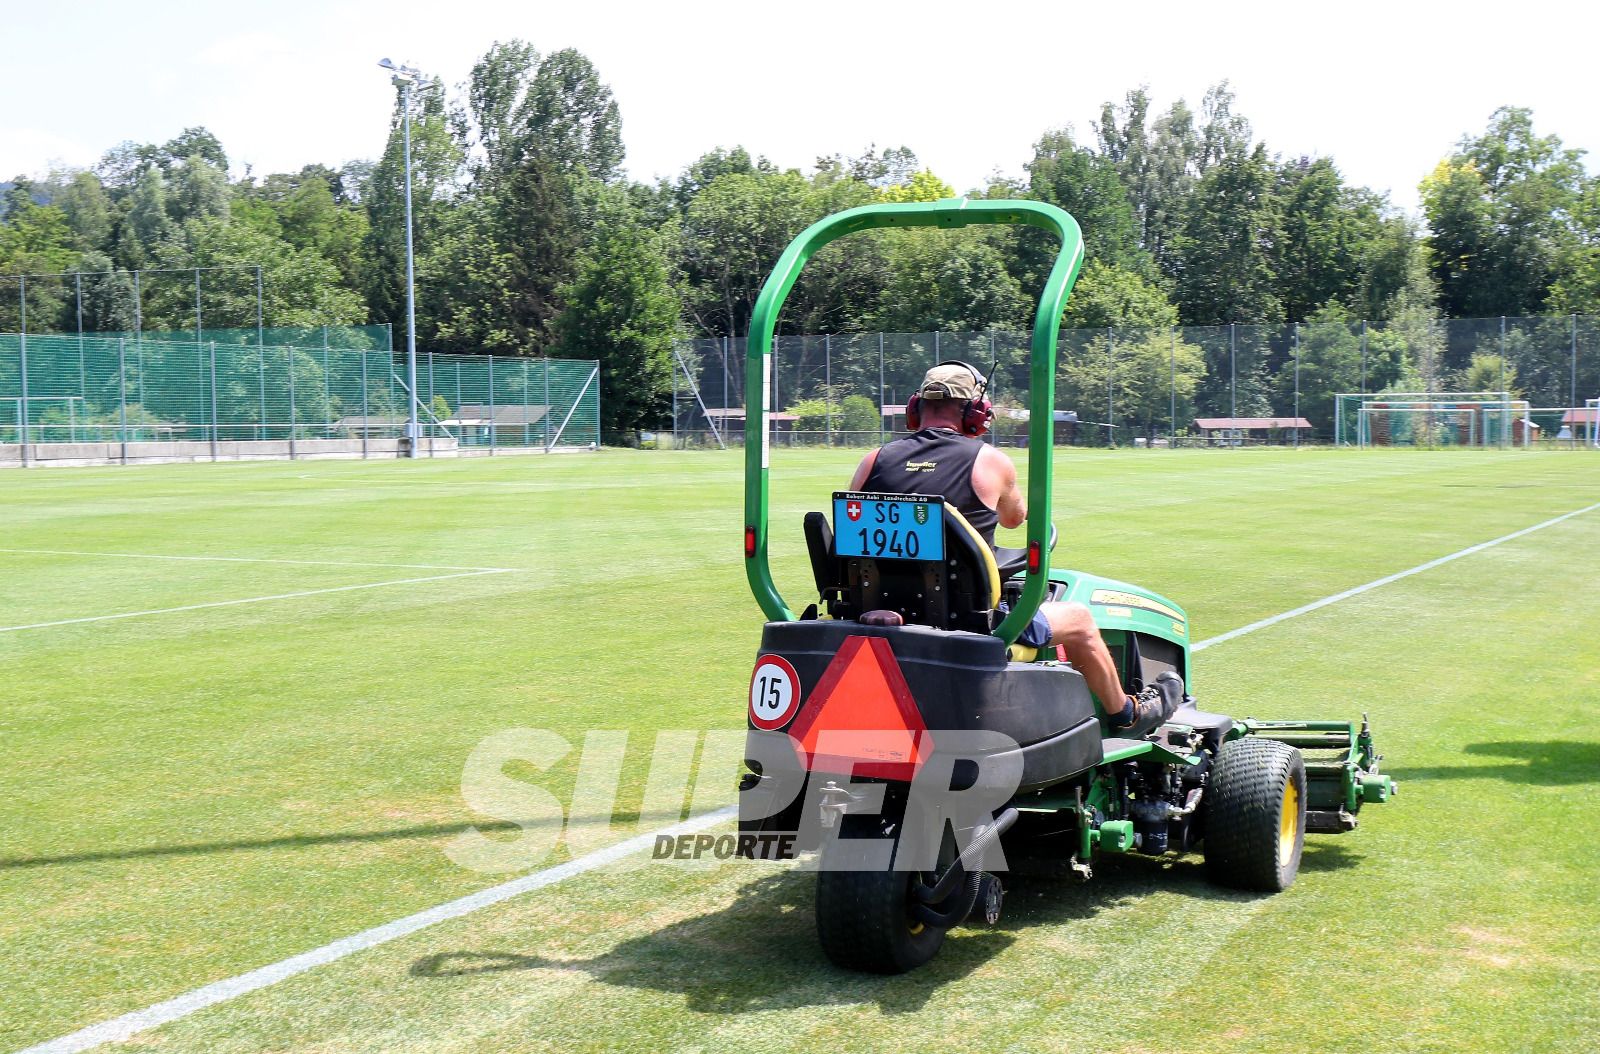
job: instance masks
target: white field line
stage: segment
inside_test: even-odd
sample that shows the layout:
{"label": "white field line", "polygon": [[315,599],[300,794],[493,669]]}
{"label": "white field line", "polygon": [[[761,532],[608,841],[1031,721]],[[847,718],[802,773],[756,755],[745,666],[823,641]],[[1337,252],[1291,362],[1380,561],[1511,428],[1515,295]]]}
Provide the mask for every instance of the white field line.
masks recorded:
{"label": "white field line", "polygon": [[598,851],[364,931],[270,965],[198,988],[175,998],[26,1049],[20,1054],[71,1054],[130,1037],[353,954],[408,935],[438,923],[469,914],[519,895],[543,888],[650,848],[658,835],[692,834],[736,816],[737,806],[728,806],[662,829],[638,835]]}
{"label": "white field line", "polygon": [[[456,918],[594,869],[653,845],[656,835],[694,833],[736,816],[737,806],[728,806],[662,829],[637,836],[607,848],[437,906],[258,969],[193,990],[178,997],[26,1049],[17,1054],[69,1054],[116,1042],[347,956],[415,932],[437,922]],[[1244,635],[1545,528],[1600,508],[1597,503],[1334,595],[1191,645],[1192,652]]]}
{"label": "white field line", "polygon": [[156,609],[100,615],[10,626],[0,626],[0,633],[73,625],[234,606],[263,602],[301,598],[318,595],[357,591],[406,584],[415,584],[494,574],[511,573],[509,569],[479,570],[315,589],[278,594],[210,602]]}
{"label": "white field line", "polygon": [[254,563],[306,566],[361,567],[459,571],[508,571],[517,569],[469,566],[353,561],[346,561],[200,555],[151,554],[43,549],[9,548],[0,547],[0,553],[11,554],[76,556],[124,559],[213,562]]}
{"label": "white field line", "polygon": [[1560,523],[1577,516],[1600,509],[1600,502],[1525,528],[1372,581],[1201,641],[1191,646],[1191,652],[1198,651],[1328,606],[1383,586],[1438,567]]}

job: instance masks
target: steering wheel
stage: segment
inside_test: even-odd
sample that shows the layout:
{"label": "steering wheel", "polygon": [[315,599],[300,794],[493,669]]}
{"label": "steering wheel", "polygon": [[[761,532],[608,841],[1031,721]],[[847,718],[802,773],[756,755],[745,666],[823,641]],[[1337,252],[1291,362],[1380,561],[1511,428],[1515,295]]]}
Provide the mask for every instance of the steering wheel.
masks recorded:
{"label": "steering wheel", "polygon": [[[995,550],[995,557],[1001,581],[1005,582],[1026,569],[1027,563],[1027,549],[997,546]],[[1048,550],[1053,554],[1058,538],[1056,527],[1052,521],[1050,525],[1048,540]]]}

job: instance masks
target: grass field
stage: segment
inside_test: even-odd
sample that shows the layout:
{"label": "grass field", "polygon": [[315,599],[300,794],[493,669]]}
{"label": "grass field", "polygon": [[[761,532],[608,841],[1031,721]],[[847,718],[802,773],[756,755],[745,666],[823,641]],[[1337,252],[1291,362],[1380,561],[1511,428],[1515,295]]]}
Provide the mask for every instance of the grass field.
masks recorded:
{"label": "grass field", "polygon": [[[0,1049],[13,1050],[71,1032],[505,880],[455,866],[443,847],[476,820],[459,790],[465,757],[483,737],[515,726],[550,729],[577,743],[590,728],[632,728],[620,807],[632,823],[655,730],[739,728],[761,618],[743,583],[738,455],[605,452],[591,456],[426,462],[206,465],[11,473],[0,477],[0,744]],[[1044,860],[1015,874],[1000,928],[957,930],[932,966],[898,979],[844,975],[826,964],[812,936],[809,875],[766,863],[596,871],[335,962],[136,1037],[137,1046],[174,1051],[970,1050],[1229,1051],[1597,1051],[1600,1039],[1600,509],[1201,652],[1192,685],[1203,706],[1245,717],[1347,717],[1369,710],[1401,793],[1347,837],[1312,839],[1298,884],[1275,898],[1217,891],[1205,884],[1197,858],[1109,860],[1085,886]],[[1600,501],[1600,460],[1582,452],[1059,452],[1056,562],[1146,584],[1186,604],[1197,641]],[[775,564],[792,602],[806,591],[798,517],[847,479],[855,454],[820,451],[775,456]],[[570,759],[528,778],[564,796],[575,775]]]}

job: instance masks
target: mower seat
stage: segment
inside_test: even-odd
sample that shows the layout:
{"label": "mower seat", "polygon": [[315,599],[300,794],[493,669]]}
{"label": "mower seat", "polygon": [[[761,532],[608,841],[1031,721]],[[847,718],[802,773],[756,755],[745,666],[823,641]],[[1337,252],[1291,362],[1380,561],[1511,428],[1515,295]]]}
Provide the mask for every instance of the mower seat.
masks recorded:
{"label": "mower seat", "polygon": [[907,624],[987,634],[997,624],[996,610],[1001,594],[1001,576],[992,550],[958,510],[944,506],[944,560],[886,559],[836,556],[832,528],[825,514],[813,511],[804,517],[804,533],[819,599],[834,619],[858,620],[864,612],[883,610],[898,612]]}

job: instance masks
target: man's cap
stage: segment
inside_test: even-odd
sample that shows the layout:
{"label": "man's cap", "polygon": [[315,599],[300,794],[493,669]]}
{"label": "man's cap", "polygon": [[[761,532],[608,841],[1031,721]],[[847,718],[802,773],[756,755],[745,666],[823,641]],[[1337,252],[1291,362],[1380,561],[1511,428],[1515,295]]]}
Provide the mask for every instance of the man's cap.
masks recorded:
{"label": "man's cap", "polygon": [[970,400],[980,397],[982,383],[971,368],[959,363],[941,363],[927,371],[918,390],[920,398],[931,400],[954,399]]}

